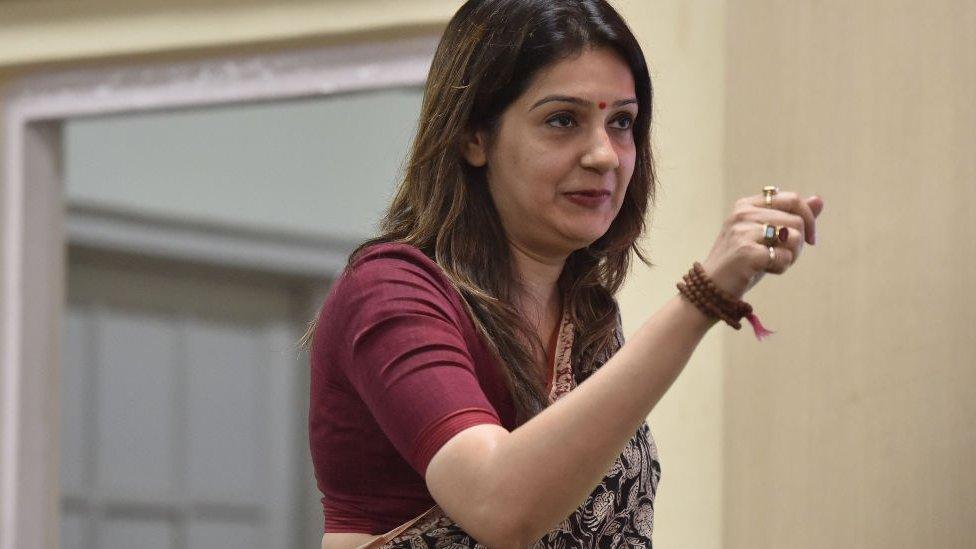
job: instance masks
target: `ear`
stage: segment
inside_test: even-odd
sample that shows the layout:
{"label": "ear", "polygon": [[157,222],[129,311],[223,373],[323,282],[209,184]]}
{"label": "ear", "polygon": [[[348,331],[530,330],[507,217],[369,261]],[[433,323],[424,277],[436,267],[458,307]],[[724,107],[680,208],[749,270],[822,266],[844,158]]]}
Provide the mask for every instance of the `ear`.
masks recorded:
{"label": "ear", "polygon": [[486,165],[487,161],[487,146],[484,132],[480,131],[470,132],[465,132],[460,145],[461,147],[461,154],[469,164],[475,167],[482,167]]}

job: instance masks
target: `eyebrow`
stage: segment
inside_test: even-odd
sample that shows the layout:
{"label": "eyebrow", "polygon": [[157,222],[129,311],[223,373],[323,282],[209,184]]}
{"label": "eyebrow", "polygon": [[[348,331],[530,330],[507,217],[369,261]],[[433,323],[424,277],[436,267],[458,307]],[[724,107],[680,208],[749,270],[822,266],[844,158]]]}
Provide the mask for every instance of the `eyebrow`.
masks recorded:
{"label": "eyebrow", "polygon": [[[529,109],[530,111],[546,103],[553,102],[566,102],[588,107],[593,105],[593,103],[584,99],[572,96],[558,95],[550,95],[538,101]],[[635,98],[629,98],[631,99],[620,100],[610,105],[613,107],[618,107],[630,104],[637,104],[638,100]]]}

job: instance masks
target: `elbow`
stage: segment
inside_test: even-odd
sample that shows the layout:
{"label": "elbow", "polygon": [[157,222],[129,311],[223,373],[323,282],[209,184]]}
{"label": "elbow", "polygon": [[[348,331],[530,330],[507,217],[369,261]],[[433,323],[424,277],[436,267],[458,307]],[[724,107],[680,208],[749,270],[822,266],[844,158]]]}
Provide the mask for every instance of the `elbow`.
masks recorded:
{"label": "elbow", "polygon": [[517,548],[522,549],[527,548],[534,544],[542,536],[535,536],[530,534],[531,529],[526,526],[519,526],[511,531],[511,536],[505,541],[508,543],[507,547]]}
{"label": "elbow", "polygon": [[482,522],[483,528],[476,528],[477,532],[469,532],[478,542],[492,549],[523,549],[531,543],[527,534],[529,530],[523,522],[514,517],[507,517],[505,511],[496,505],[494,509],[486,509],[484,521]]}
{"label": "elbow", "polygon": [[523,493],[511,490],[511,486],[508,486],[482,492],[480,511],[477,515],[482,519],[475,522],[485,528],[476,528],[480,537],[471,533],[480,543],[493,549],[522,549],[531,545],[542,536],[534,533],[538,531],[538,525],[532,523],[531,514],[525,506],[527,502]]}
{"label": "elbow", "polygon": [[[475,487],[469,492],[470,502],[476,504],[468,509],[473,512],[466,517],[465,523],[458,524],[479,543],[492,549],[521,549],[530,545],[529,533],[531,529],[522,505],[525,501],[523,495],[514,492],[508,487],[499,486],[498,480]],[[490,474],[485,480],[491,479]]]}
{"label": "elbow", "polygon": [[545,533],[537,533],[539,529],[536,525],[529,524],[523,521],[518,521],[505,530],[508,536],[501,540],[499,547],[514,548],[524,549],[531,546],[537,542],[543,537]]}
{"label": "elbow", "polygon": [[469,535],[483,545],[492,548],[504,549],[525,547],[531,543],[531,506],[520,483],[513,478],[509,467],[497,466],[504,459],[499,453],[499,446],[509,433],[498,425],[478,425],[464,430],[442,446],[429,462],[425,475],[429,491],[442,510]]}

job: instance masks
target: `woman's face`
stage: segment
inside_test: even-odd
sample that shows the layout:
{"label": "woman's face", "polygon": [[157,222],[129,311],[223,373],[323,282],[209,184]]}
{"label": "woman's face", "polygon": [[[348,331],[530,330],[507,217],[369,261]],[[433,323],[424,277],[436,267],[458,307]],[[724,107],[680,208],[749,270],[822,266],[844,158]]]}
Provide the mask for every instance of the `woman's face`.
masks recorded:
{"label": "woman's face", "polygon": [[532,255],[549,257],[564,256],[590,244],[605,234],[620,209],[635,166],[636,152],[632,126],[638,109],[633,76],[627,64],[611,49],[585,49],[581,55],[556,62],[537,73],[527,90],[503,112],[495,137],[488,147],[483,134],[473,135],[464,147],[465,158],[474,166],[487,165],[487,176],[490,192],[511,244]]}

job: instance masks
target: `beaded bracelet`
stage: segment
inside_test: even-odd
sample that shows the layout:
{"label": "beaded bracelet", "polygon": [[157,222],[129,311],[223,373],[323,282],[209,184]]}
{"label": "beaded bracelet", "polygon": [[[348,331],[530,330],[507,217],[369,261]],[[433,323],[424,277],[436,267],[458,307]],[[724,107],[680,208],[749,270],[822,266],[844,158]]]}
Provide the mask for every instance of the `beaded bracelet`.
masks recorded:
{"label": "beaded bracelet", "polygon": [[697,286],[707,293],[715,296],[723,311],[728,311],[727,316],[732,319],[737,330],[742,326],[738,324],[738,320],[752,312],[752,307],[747,303],[736,298],[727,292],[717,287],[711,279],[706,275],[702,266],[696,261],[694,267],[689,273],[696,282]]}
{"label": "beaded bracelet", "polygon": [[736,330],[741,330],[740,318],[746,317],[752,325],[757,338],[760,342],[764,337],[776,333],[765,328],[754,313],[751,305],[737,298],[715,285],[713,281],[708,277],[700,263],[696,261],[688,273],[683,276],[683,282],[677,282],[677,288],[681,295],[702,311],[706,316],[724,321]]}
{"label": "beaded bracelet", "polygon": [[737,320],[752,310],[751,306],[734,298],[716,286],[704,273],[703,269],[696,263],[695,267],[686,274],[683,278],[686,284],[679,283],[678,289],[694,304],[709,316],[724,321],[738,331],[742,326]]}

